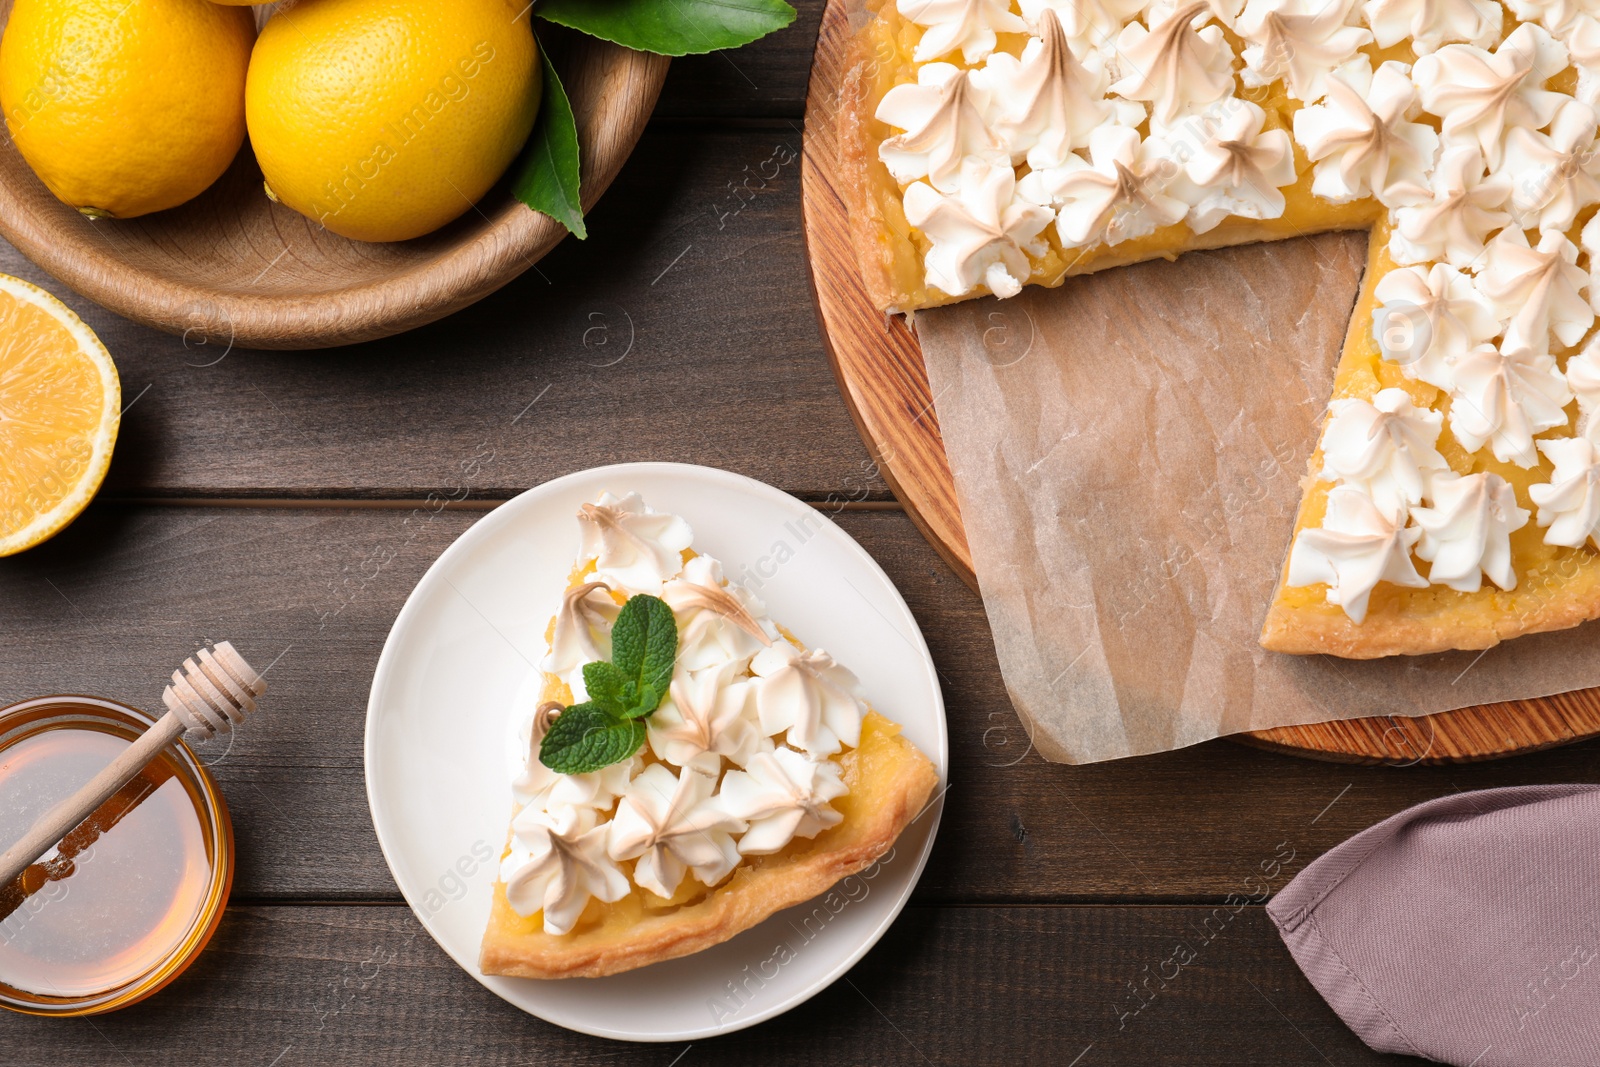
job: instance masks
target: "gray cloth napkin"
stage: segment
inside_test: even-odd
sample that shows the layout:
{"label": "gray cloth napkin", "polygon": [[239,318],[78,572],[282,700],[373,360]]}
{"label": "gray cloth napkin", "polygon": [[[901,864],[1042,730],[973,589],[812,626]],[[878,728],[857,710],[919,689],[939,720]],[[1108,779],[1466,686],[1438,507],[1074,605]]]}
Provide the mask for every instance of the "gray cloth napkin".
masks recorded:
{"label": "gray cloth napkin", "polygon": [[1373,1049],[1424,1057],[1462,1067],[1597,1067],[1600,1063],[1600,785],[1554,785],[1508,788],[1450,796],[1413,807],[1357,835],[1313,862],[1274,898],[1267,910],[1304,973],[1349,1026]]}

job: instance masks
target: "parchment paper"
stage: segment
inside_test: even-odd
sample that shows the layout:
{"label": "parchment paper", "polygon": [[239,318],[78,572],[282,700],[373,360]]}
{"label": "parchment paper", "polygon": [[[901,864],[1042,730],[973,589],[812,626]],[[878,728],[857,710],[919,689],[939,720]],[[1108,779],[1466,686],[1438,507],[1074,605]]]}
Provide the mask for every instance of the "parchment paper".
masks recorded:
{"label": "parchment paper", "polygon": [[1237,731],[1374,715],[1410,716],[1600,685],[1600,643],[1592,626],[1516,639],[1488,651],[1360,661],[1269,653],[1257,640],[1282,565],[1365,257],[1365,234],[1344,234],[1258,245],[1111,270],[1002,302],[990,298],[918,314],[916,320],[969,543],[1008,690],[1037,747],[1048,759],[1077,764],[1173,749]]}

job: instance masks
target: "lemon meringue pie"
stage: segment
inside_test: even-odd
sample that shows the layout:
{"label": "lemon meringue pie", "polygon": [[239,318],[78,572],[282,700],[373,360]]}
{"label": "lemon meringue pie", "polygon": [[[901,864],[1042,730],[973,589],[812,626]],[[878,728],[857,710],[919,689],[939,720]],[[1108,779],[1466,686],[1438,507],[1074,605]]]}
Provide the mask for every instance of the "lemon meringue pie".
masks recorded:
{"label": "lemon meringue pie", "polygon": [[[509,839],[502,856],[480,959],[484,973],[541,978],[606,975],[689,954],[726,940],[785,907],[804,902],[879,859],[928,803],[938,778],[934,766],[892,724],[864,703],[856,676],[824,650],[806,648],[770,618],[755,596],[726,580],[717,559],[692,551],[693,532],[679,516],[652,511],[632,493],[619,498],[608,494],[580,510],[581,555],[550,625],[537,706],[523,709]],[[636,642],[628,615],[645,599],[672,624],[662,651],[665,693],[648,692],[636,708],[642,737],[585,763],[576,746],[551,756],[567,719],[612,697],[598,690]]]}
{"label": "lemon meringue pie", "polygon": [[1594,328],[1600,301],[1600,8],[1561,0],[934,0],[868,0],[872,16],[862,24],[839,123],[857,257],[869,296],[886,312],[909,312],[984,295],[1013,297],[1026,285],[1058,286],[1067,276],[1194,250],[1341,229],[1370,228],[1371,255],[1261,644],[1276,651],[1361,658],[1488,647],[1510,637],[1575,625],[1600,615],[1600,337]]}

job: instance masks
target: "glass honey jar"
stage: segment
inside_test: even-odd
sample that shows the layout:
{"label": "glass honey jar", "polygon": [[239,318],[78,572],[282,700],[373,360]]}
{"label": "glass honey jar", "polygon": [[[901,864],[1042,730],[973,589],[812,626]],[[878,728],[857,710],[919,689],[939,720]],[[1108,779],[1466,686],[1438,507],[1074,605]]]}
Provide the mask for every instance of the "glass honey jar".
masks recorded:
{"label": "glass honey jar", "polygon": [[[170,745],[137,776],[10,885],[0,887],[0,1006],[35,1015],[89,1015],[115,1010],[150,996],[182,973],[214,934],[229,894],[234,866],[233,834],[225,802],[204,765],[181,740]],[[0,710],[0,842],[16,841],[38,817],[94,776],[155,722],[141,710],[96,697],[56,696],[26,701]]]}

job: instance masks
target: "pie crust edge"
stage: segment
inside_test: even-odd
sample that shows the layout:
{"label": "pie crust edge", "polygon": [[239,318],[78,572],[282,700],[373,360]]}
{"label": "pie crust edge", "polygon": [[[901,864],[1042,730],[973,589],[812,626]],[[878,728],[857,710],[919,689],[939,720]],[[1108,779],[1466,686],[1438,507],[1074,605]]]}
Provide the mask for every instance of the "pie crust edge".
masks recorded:
{"label": "pie crust edge", "polygon": [[[651,915],[622,930],[602,928],[559,935],[515,930],[526,921],[509,907],[503,883],[496,881],[491,913],[481,948],[480,967],[484,974],[532,978],[600,977],[699,952],[755,926],[777,912],[819,896],[841,880],[868,867],[881,858],[924,809],[939,779],[932,762],[889,721],[869,712],[867,723],[892,747],[889,759],[874,759],[872,768],[846,767],[852,793],[862,786],[856,774],[873,776],[870,792],[876,802],[868,810],[857,812],[817,840],[825,846],[800,853],[790,862],[737,868],[728,883],[713,889],[703,901],[668,913]],[[846,754],[846,759],[865,750],[859,747]]]}

